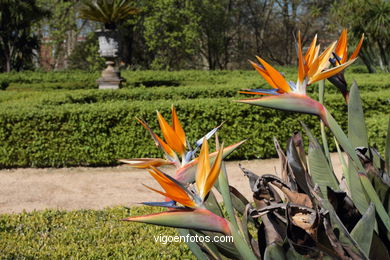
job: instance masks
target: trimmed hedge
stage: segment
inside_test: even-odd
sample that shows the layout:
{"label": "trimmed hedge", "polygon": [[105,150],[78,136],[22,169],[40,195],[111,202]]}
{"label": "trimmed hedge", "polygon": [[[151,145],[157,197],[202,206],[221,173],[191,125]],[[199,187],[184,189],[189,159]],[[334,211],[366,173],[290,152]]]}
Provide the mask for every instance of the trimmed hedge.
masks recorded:
{"label": "trimmed hedge", "polygon": [[[318,120],[315,116],[287,113],[233,102],[228,98],[214,98],[216,99],[178,100],[161,100],[144,102],[140,101],[121,101],[86,104],[66,104],[59,106],[37,103],[31,105],[19,101],[18,105],[3,103],[0,114],[0,167],[55,167],[84,165],[95,166],[115,165],[117,158],[146,157],[162,156],[153,143],[148,133],[134,120],[135,116],[142,117],[148,121],[153,129],[158,129],[155,111],[159,109],[168,119],[170,114],[170,106],[173,102],[177,109],[179,117],[190,140],[194,141],[208,131],[222,122],[226,121],[220,133],[220,137],[227,145],[245,139],[249,140],[229,158],[236,159],[268,158],[276,156],[271,137],[276,136],[282,144],[295,130],[301,130],[299,119],[304,122],[318,134]],[[363,98],[365,112],[369,117],[369,129],[382,129],[382,118],[388,118],[388,100],[390,96],[390,89],[382,92],[380,96],[376,93],[364,93]],[[346,127],[346,107],[340,95],[328,95],[326,100],[329,108],[339,122],[343,122],[342,126]],[[383,151],[384,133],[380,134],[380,130],[370,142],[378,144],[380,150]]]}
{"label": "trimmed hedge", "polygon": [[0,80],[6,80],[10,83],[18,83],[18,84],[22,83],[26,84],[39,83],[45,83],[66,82],[82,82],[95,81],[99,76],[99,72],[93,72],[89,73],[84,71],[59,71],[47,72],[41,71],[43,72],[31,71],[26,71],[22,72],[0,73]]}
{"label": "trimmed hedge", "polygon": [[82,82],[74,81],[76,82],[52,82],[30,83],[12,83],[9,85],[8,90],[26,91],[30,91],[35,90],[33,91],[41,90],[45,91],[52,90],[61,90],[66,89],[64,90],[86,89],[97,89],[97,83],[92,81]]}
{"label": "trimmed hedge", "polygon": [[[175,71],[171,72],[165,71],[129,71],[123,70],[122,75],[126,80],[125,88],[150,87],[175,87],[206,86],[213,88],[220,85],[231,86],[236,90],[244,88],[258,88],[266,85],[259,75],[253,70],[243,71]],[[74,89],[97,89],[96,81],[100,76],[98,72],[90,73],[78,71],[65,71],[63,72],[29,72],[7,73],[0,74],[0,82],[4,82],[4,87],[9,85],[8,90],[43,90],[47,91],[51,90]],[[357,81],[361,87],[362,91],[369,90],[376,90],[390,87],[390,75],[385,73],[370,74],[366,73],[355,73],[347,72],[346,77],[348,82]],[[289,67],[279,67],[280,71],[284,73],[287,79],[295,81],[296,77],[296,69]],[[328,87],[329,92],[336,92],[335,87]],[[309,87],[309,91],[316,88]],[[352,67],[351,71],[355,70]]]}
{"label": "trimmed hedge", "polygon": [[66,212],[66,211],[49,210],[29,213],[13,214],[6,214],[0,215],[0,258],[5,259],[196,259],[192,254],[185,243],[170,243],[164,244],[155,242],[154,236],[171,236],[178,235],[174,229],[157,226],[119,221],[125,217],[148,214],[159,211],[157,208],[139,207],[126,208],[118,207],[104,210],[83,210]]}
{"label": "trimmed hedge", "polygon": [[[46,91],[6,91],[0,92],[0,103],[12,103],[17,106],[17,102],[21,102],[23,105],[27,103],[31,105],[39,104],[44,105],[85,104],[113,101],[152,100],[169,100],[208,98],[220,98],[233,97],[238,99],[243,97],[238,91],[245,88],[270,88],[265,85],[251,83],[250,81],[245,81],[235,84],[230,83],[211,85],[189,85],[177,87],[140,87],[128,89],[113,90],[98,90],[94,89],[84,90],[76,90],[70,91],[66,90]],[[383,91],[390,88],[388,85],[374,82],[375,86],[370,83],[360,86],[361,93],[376,91]],[[308,90],[312,97],[316,98],[317,94],[317,86],[310,86]],[[340,95],[337,90],[328,83],[327,86],[327,93]],[[45,83],[44,86],[52,86],[52,88],[63,88],[56,83]],[[71,88],[74,83],[70,82],[67,87]],[[39,89],[39,85],[33,83],[36,85],[35,89]],[[86,86],[86,88],[92,88],[92,86]]]}

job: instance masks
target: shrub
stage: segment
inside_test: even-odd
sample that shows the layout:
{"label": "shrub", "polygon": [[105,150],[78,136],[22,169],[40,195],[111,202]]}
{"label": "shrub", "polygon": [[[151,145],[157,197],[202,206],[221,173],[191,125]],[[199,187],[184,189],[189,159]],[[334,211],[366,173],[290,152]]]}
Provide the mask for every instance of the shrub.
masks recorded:
{"label": "shrub", "polygon": [[[58,106],[43,102],[29,103],[22,99],[18,102],[10,103],[2,102],[0,117],[0,142],[3,146],[0,150],[0,167],[53,167],[83,165],[101,166],[114,165],[119,158],[151,157],[161,156],[156,148],[150,145],[150,136],[134,118],[135,116],[144,118],[152,127],[156,128],[157,122],[154,115],[154,111],[158,110],[166,115],[170,113],[167,108],[174,103],[190,140],[195,140],[222,122],[226,121],[220,132],[222,138],[229,144],[248,138],[248,142],[229,158],[234,159],[268,158],[276,155],[271,140],[274,135],[281,140],[286,139],[291,133],[300,128],[299,120],[303,120],[311,127],[318,131],[315,127],[317,120],[314,116],[291,114],[233,103],[231,98],[217,98],[213,99],[161,100],[147,102],[137,101],[112,101],[83,104],[78,103],[72,104],[68,103]],[[375,93],[367,93],[363,96],[365,113],[376,116],[372,118],[379,118],[387,113],[390,91],[386,90],[379,98]],[[340,95],[328,95],[326,102],[337,120],[344,119],[346,115],[346,108]],[[382,129],[378,125],[384,123],[370,118],[369,122],[369,129]],[[376,143],[384,143],[378,139],[384,135],[377,135],[372,141]]]}
{"label": "shrub", "polygon": [[49,210],[37,212],[16,214],[6,214],[0,215],[0,254],[2,259],[64,259],[68,258],[87,259],[99,259],[103,258],[120,259],[136,258],[143,259],[150,258],[167,259],[178,258],[195,259],[185,243],[171,243],[163,244],[155,242],[154,236],[163,235],[177,235],[173,229],[125,223],[119,220],[132,215],[152,213],[151,209],[144,207],[135,207],[129,208],[119,207],[102,210],[81,210],[68,212],[55,210]]}

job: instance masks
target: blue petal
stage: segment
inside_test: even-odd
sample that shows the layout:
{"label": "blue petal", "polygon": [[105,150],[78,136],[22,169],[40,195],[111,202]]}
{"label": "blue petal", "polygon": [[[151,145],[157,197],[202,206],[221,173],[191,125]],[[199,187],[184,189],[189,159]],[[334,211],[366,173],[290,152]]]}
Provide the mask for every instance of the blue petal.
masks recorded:
{"label": "blue petal", "polygon": [[329,58],[330,63],[334,66],[337,66],[336,61],[337,61],[340,66],[341,64],[341,59],[336,53],[332,52],[332,53],[334,57],[335,58]]}
{"label": "blue petal", "polygon": [[297,88],[294,82],[292,80],[291,82],[290,80],[289,85],[293,92],[294,91],[297,89]]}
{"label": "blue petal", "polygon": [[183,208],[179,206],[176,206],[176,202],[172,200],[171,201],[165,202],[142,202],[141,204],[149,206],[168,207],[171,208]]}
{"label": "blue petal", "polygon": [[253,92],[267,94],[275,95],[279,95],[278,90],[280,89],[247,89],[242,91]]}
{"label": "blue petal", "polygon": [[203,141],[204,138],[208,139],[207,140],[214,135],[223,124],[223,123],[221,124],[215,128],[213,129],[204,136],[198,140],[195,144],[196,148],[200,147],[202,145]]}

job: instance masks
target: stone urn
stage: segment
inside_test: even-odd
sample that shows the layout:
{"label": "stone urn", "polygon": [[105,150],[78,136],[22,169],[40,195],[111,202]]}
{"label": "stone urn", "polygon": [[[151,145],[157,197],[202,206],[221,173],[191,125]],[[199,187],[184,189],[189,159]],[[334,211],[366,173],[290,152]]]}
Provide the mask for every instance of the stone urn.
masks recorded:
{"label": "stone urn", "polygon": [[99,86],[99,89],[119,89],[121,86],[121,84],[126,81],[122,78],[121,78],[119,70],[116,69],[115,63],[120,49],[120,44],[118,32],[114,30],[97,30],[96,33],[98,37],[99,47],[99,52],[100,56],[106,59],[107,68],[102,71],[101,78],[98,79],[97,82]]}

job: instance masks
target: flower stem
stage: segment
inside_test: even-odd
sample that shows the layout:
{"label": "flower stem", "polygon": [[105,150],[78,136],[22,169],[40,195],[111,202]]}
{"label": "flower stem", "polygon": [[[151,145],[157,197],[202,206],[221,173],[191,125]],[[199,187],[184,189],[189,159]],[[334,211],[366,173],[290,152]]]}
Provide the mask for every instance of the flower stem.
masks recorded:
{"label": "flower stem", "polygon": [[[321,133],[323,146],[326,158],[327,158],[329,164],[331,164],[330,156],[329,151],[328,143],[327,141],[325,129],[325,125],[323,121],[321,119],[320,123]],[[324,102],[324,88],[325,82],[326,81],[323,80],[319,81],[319,101],[323,106]]]}

